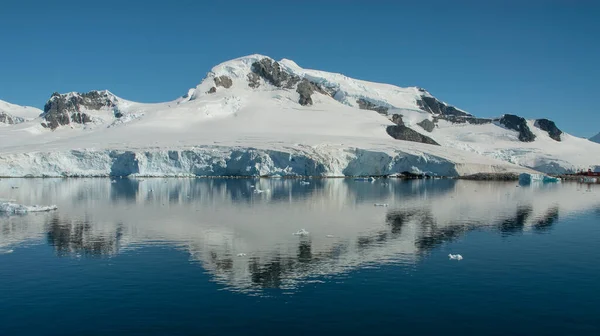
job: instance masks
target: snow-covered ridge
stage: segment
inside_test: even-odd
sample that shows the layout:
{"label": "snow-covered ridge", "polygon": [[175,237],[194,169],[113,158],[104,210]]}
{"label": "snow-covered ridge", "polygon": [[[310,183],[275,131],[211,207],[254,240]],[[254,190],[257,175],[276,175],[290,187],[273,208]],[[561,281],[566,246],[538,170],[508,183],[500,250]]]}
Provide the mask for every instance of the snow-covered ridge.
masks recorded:
{"label": "snow-covered ridge", "polygon": [[589,140],[593,142],[600,143],[600,133],[598,133],[598,134],[590,138]]}
{"label": "snow-covered ridge", "polygon": [[[419,87],[406,88],[354,79],[338,74],[302,68],[291,60],[277,60],[258,54],[235,59],[213,67],[199,85],[173,101],[155,104],[136,103],[116,96],[108,91],[93,91],[86,93],[53,94],[44,109],[42,118],[0,128],[0,176],[92,176],[113,174],[110,167],[121,164],[116,153],[133,152],[142,170],[123,170],[129,174],[144,174],[156,176],[236,174],[301,174],[295,163],[283,160],[284,156],[301,157],[325,168],[312,172],[328,176],[346,175],[354,171],[400,173],[400,167],[388,162],[395,160],[409,160],[417,171],[428,171],[454,176],[469,172],[509,171],[520,172],[526,167],[550,173],[561,173],[600,165],[600,145],[563,133],[552,121],[544,119],[530,120],[509,114],[493,119],[478,118],[438,99]],[[238,163],[246,170],[213,167],[213,163],[240,152],[240,148],[249,152]],[[381,153],[377,161],[362,162],[359,170],[351,158],[354,151]],[[188,163],[160,154],[171,152],[183,153],[187,150],[195,153]],[[165,159],[159,163],[154,160],[150,169],[143,162],[147,156]],[[432,162],[443,162],[452,168],[432,169]],[[296,148],[311,148],[297,155]]]}
{"label": "snow-covered ridge", "polygon": [[22,123],[26,121],[34,119],[38,117],[42,112],[42,111],[36,108],[28,106],[21,106],[9,103],[5,101],[0,100],[0,124],[4,124],[11,125]]}

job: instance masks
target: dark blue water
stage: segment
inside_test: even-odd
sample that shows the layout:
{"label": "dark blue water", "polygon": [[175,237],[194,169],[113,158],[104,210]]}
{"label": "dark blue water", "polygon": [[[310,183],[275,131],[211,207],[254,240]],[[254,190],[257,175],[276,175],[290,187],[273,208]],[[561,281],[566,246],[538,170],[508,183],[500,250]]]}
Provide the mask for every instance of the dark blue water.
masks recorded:
{"label": "dark blue water", "polygon": [[[57,204],[59,211],[18,216],[0,216],[0,335],[219,335],[223,334],[268,335],[344,334],[357,335],[429,335],[452,334],[519,335],[600,335],[600,189],[595,185],[567,184],[524,188],[512,183],[482,183],[450,180],[418,181],[379,180],[373,183],[348,180],[311,180],[307,186],[296,180],[229,180],[175,179],[119,180],[114,183],[104,179],[0,180],[0,199],[12,199],[24,204]],[[461,253],[463,260],[449,260],[449,254]],[[309,235],[293,235],[304,228]]]}

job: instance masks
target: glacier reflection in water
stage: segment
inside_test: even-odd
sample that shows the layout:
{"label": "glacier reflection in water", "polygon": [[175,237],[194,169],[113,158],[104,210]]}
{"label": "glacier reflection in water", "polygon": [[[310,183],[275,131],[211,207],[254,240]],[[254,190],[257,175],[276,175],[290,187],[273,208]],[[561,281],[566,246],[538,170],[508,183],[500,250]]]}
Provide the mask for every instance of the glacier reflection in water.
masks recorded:
{"label": "glacier reflection in water", "polygon": [[[431,251],[474,230],[484,229],[508,236],[525,232],[544,233],[550,231],[558,220],[587,210],[600,209],[600,193],[593,187],[567,183],[540,187],[519,187],[514,183],[497,183],[448,180],[405,181],[380,179],[372,183],[345,179],[310,179],[310,185],[294,179],[119,179],[112,183],[107,179],[5,179],[0,182],[0,198],[14,199],[23,204],[57,204],[59,211],[21,216],[0,217],[0,251],[18,251],[28,245],[45,244],[52,246],[57,257],[112,257],[151,245],[171,246],[189,253],[191,262],[196,263],[209,274],[214,281],[231,290],[259,294],[266,289],[280,289],[289,294],[303,284],[341,275],[356,269],[378,267],[386,264],[415,265]],[[300,228],[308,231],[309,235],[294,235]],[[381,208],[374,204],[388,204]]]}

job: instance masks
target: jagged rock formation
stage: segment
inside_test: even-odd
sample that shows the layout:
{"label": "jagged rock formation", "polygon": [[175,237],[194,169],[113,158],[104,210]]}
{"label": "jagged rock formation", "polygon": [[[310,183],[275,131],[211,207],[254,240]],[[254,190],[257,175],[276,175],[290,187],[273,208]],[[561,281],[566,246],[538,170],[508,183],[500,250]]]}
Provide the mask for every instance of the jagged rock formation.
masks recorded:
{"label": "jagged rock formation", "polygon": [[86,113],[81,111],[90,110],[99,110],[103,108],[116,108],[116,97],[107,91],[91,91],[87,93],[74,93],[64,94],[54,93],[45,105],[42,116],[45,121],[42,125],[53,130],[62,125],[67,125],[72,122],[82,124],[88,123],[92,121],[91,117]]}
{"label": "jagged rock formation", "polygon": [[525,142],[531,142],[535,140],[535,136],[529,128],[525,119],[521,117],[514,115],[509,114],[505,114],[502,118],[499,119],[499,123],[505,126],[507,128],[519,132],[519,136],[518,137],[520,141]]}
{"label": "jagged rock formation", "polygon": [[25,120],[24,118],[13,116],[9,114],[4,112],[0,112],[0,123],[3,123],[11,125],[18,124],[24,122]]}
{"label": "jagged rock formation", "polygon": [[493,122],[494,120],[493,119],[485,118],[479,118],[472,116],[462,116],[450,115],[446,115],[444,116],[440,116],[434,117],[434,122],[437,122],[438,118],[440,120],[444,120],[457,124],[463,124],[467,123],[477,125],[489,124]]}
{"label": "jagged rock formation", "polygon": [[285,88],[290,89],[301,80],[299,76],[285,72],[281,67],[279,63],[268,58],[264,58],[259,61],[252,63],[252,70],[258,75],[274,86],[281,88]]}
{"label": "jagged rock formation", "polygon": [[548,119],[537,119],[535,122],[535,126],[542,130],[547,132],[550,137],[551,138],[557,141],[561,141],[561,135],[563,132],[556,126],[554,122]]}
{"label": "jagged rock formation", "polygon": [[233,85],[233,83],[232,79],[227,76],[223,75],[222,76],[216,77],[215,76],[214,80],[216,87],[220,87],[229,88]]}
{"label": "jagged rock formation", "polygon": [[359,106],[360,109],[367,110],[372,110],[377,112],[381,114],[387,114],[387,113],[389,109],[388,107],[375,104],[363,98],[361,98],[356,101]]}
{"label": "jagged rock formation", "polygon": [[248,73],[247,77],[248,81],[248,86],[251,88],[258,88],[260,85],[260,76],[257,74],[253,72],[249,73]]}
{"label": "jagged rock formation", "polygon": [[433,97],[423,95],[418,101],[417,99],[417,106],[424,111],[431,113],[435,115],[443,115],[466,116],[470,116],[470,114],[459,110],[453,106],[444,103],[440,101]]}
{"label": "jagged rock formation", "polygon": [[428,119],[425,119],[420,122],[416,124],[418,125],[428,132],[432,132],[435,128],[435,123]]}
{"label": "jagged rock formation", "polygon": [[395,125],[386,127],[386,132],[395,139],[400,140],[408,141],[417,142],[434,145],[439,145],[436,141],[426,136],[419,133],[404,125]]}
{"label": "jagged rock formation", "polygon": [[299,103],[299,104],[304,106],[308,105],[312,105],[313,103],[311,96],[315,91],[316,87],[317,86],[305,79],[304,79],[298,84],[296,92],[300,94]]}

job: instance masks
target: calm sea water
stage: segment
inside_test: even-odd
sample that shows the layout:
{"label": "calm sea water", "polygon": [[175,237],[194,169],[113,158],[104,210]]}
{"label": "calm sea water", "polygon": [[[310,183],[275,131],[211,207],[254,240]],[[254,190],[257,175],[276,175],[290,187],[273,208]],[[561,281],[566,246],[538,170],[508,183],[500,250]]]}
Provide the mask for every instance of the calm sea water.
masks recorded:
{"label": "calm sea water", "polygon": [[[5,179],[0,181],[0,199],[12,199],[24,204],[58,205],[58,211],[17,216],[0,216],[0,335],[220,335],[227,334],[250,335],[432,335],[455,334],[502,335],[600,335],[600,186],[568,183],[538,187],[519,187],[514,183],[485,183],[449,180],[419,181],[378,180],[372,183],[345,179],[276,180],[162,179],[131,180],[85,179]],[[449,260],[450,253],[463,255],[463,260]],[[303,228],[308,235],[294,235]]]}

